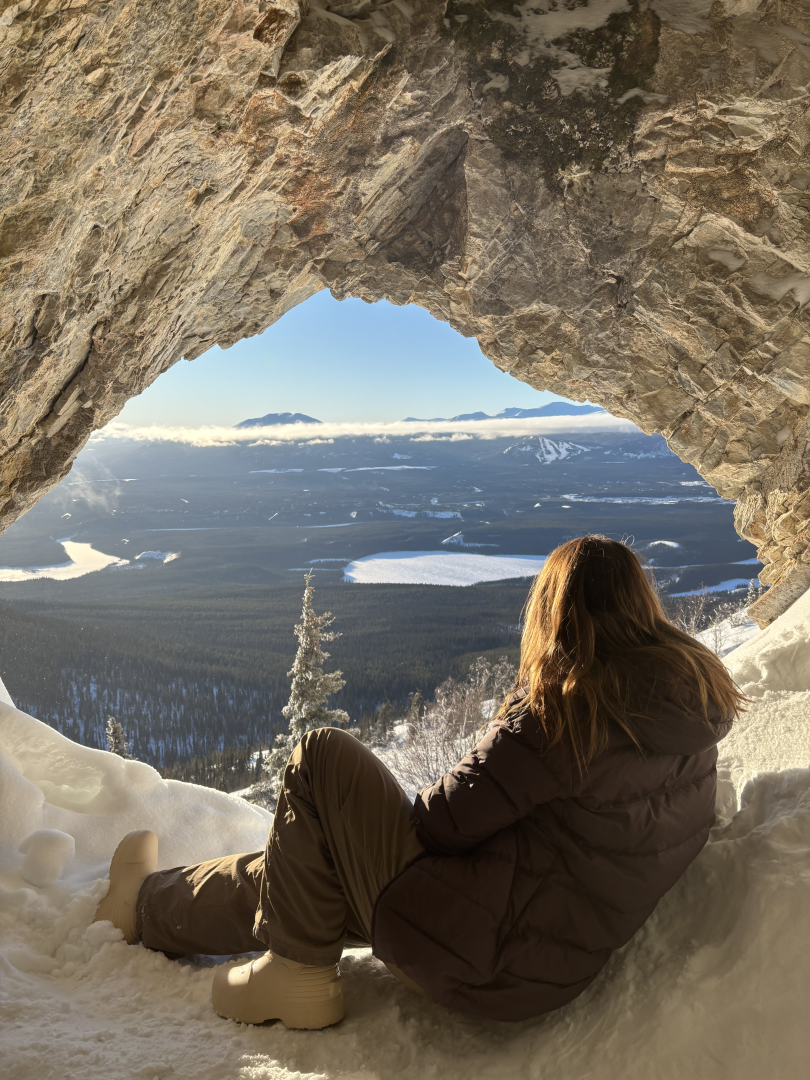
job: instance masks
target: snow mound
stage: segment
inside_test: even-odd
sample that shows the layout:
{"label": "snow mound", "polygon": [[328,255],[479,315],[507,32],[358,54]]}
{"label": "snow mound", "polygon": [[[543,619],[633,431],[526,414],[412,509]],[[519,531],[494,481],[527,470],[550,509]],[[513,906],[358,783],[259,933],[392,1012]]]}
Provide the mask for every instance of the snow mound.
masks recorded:
{"label": "snow mound", "polygon": [[[212,957],[175,962],[143,948],[126,946],[109,923],[90,923],[104,890],[109,859],[119,838],[129,829],[151,827],[159,834],[161,867],[263,847],[270,815],[232,796],[160,778],[151,767],[77,745],[9,705],[0,703],[0,1016],[4,1080],[107,1080],[111,1077],[186,1080],[356,1080],[493,1077],[509,1080],[647,1080],[803,1079],[810,1045],[805,1016],[810,987],[810,761],[806,733],[810,688],[779,685],[784,672],[798,684],[810,647],[810,595],[727,658],[728,667],[745,673],[747,692],[758,691],[756,703],[721,746],[718,823],[699,858],[659,905],[651,919],[580,998],[553,1015],[512,1025],[476,1021],[449,1012],[401,987],[367,951],[349,951],[342,960],[348,1018],[324,1032],[289,1031],[278,1024],[250,1028],[217,1018],[209,1006]],[[32,884],[37,860],[43,884]]]}
{"label": "snow mound", "polygon": [[75,838],[76,863],[97,871],[105,869],[120,837],[134,828],[152,828],[161,840],[161,867],[213,858],[228,852],[263,848],[271,815],[265,811],[223,793],[162,778],[150,765],[75,744],[53,729],[14,708],[0,702],[0,872],[21,861],[17,856],[20,843],[39,830],[58,830]]}
{"label": "snow mound", "polygon": [[763,631],[739,647],[726,661],[727,667],[743,691],[751,697],[759,697],[770,691],[810,691],[810,590],[802,596],[782,615]]}
{"label": "snow mound", "polygon": [[18,846],[18,851],[25,856],[19,870],[24,881],[37,887],[44,888],[54,883],[61,875],[66,866],[75,857],[75,840],[73,836],[55,829],[36,830]]}

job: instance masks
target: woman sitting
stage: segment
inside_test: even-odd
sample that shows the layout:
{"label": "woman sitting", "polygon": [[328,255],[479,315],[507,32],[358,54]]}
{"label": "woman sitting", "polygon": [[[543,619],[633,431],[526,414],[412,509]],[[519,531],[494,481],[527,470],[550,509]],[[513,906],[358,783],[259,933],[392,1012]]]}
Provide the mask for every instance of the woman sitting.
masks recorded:
{"label": "woman sitting", "polygon": [[410,802],[384,764],[350,734],[333,728],[309,731],[290,757],[266,849],[156,873],[157,839],[152,832],[130,833],[112,858],[109,892],[96,917],[111,920],[130,941],[174,955],[264,952],[258,960],[217,970],[213,985],[213,1007],[222,1015],[250,1024],[278,1018],[291,1027],[320,1028],[339,1021],[345,1013],[337,963],[346,943],[364,943],[403,980],[452,1010],[511,1022],[541,1014],[570,1002],[593,981],[614,950],[627,943],[703,848],[714,820],[717,746],[744,700],[715,654],[669,623],[636,557],[627,546],[600,536],[585,536],[556,548],[533,584],[525,615],[518,685],[469,756]]}

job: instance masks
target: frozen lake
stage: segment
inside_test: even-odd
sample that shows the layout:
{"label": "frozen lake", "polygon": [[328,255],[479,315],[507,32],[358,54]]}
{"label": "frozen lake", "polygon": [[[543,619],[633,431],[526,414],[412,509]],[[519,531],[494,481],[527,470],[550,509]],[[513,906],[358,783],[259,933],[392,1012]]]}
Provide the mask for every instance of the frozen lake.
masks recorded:
{"label": "frozen lake", "polygon": [[129,560],[121,559],[103,553],[94,549],[90,543],[81,543],[69,541],[58,541],[64,549],[69,561],[57,565],[22,568],[0,567],[0,582],[20,582],[45,578],[59,580],[68,580],[78,578],[90,573],[112,566],[121,566],[128,565]]}
{"label": "frozen lake", "polygon": [[545,563],[546,556],[504,555],[486,555],[440,551],[395,551],[375,554],[351,562],[344,570],[344,580],[353,583],[388,583],[466,586],[483,582],[535,576]]}

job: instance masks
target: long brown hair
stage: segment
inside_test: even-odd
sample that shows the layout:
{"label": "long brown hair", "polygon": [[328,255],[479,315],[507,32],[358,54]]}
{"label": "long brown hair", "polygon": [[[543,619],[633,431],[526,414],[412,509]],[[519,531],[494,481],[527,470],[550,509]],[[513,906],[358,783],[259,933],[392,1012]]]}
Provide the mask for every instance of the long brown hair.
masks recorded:
{"label": "long brown hair", "polygon": [[[668,622],[655,591],[635,554],[624,544],[596,534],[570,540],[552,551],[532,585],[525,611],[518,684],[526,688],[530,707],[552,744],[569,741],[580,772],[607,747],[611,721],[639,742],[628,715],[634,672],[653,670],[665,678],[675,691],[680,683],[686,691],[681,702],[694,713],[697,705],[708,724],[710,704],[724,716],[737,714],[745,700],[716,654]],[[508,711],[509,698],[499,713],[499,718]]]}

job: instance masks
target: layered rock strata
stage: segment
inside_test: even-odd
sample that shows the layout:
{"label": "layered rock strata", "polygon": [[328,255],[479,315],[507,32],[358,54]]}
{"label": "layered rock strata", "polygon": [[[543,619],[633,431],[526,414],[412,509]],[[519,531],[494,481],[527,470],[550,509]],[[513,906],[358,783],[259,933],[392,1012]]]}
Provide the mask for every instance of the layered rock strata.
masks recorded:
{"label": "layered rock strata", "polygon": [[419,304],[477,341],[496,366],[537,387],[593,401],[658,433],[726,498],[737,500],[737,529],[758,545],[770,590],[754,607],[765,624],[810,584],[810,249],[810,0],[447,0],[108,0],[0,0],[0,290],[0,521],[7,526],[63,477],[88,437],[173,363],[258,332],[324,286],[336,296]]}

